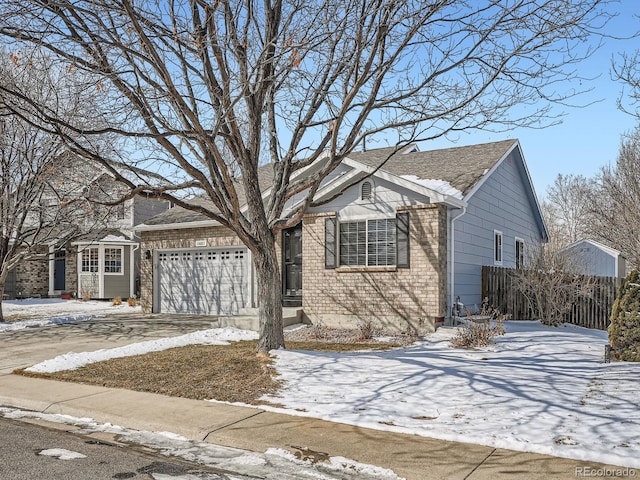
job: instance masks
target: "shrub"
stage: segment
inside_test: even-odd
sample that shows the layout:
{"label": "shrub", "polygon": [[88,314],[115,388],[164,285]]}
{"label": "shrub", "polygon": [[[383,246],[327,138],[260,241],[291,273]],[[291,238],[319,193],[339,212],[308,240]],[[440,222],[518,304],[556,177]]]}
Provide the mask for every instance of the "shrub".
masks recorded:
{"label": "shrub", "polygon": [[80,293],[80,297],[83,302],[87,302],[90,301],[93,296],[93,290],[89,288],[83,287]]}
{"label": "shrub", "polygon": [[625,280],[623,285],[619,292],[612,309],[611,322],[608,329],[609,341],[611,348],[611,359],[615,360],[630,361],[640,361],[640,275],[637,270],[633,270]]}
{"label": "shrub", "polygon": [[112,301],[113,306],[118,306],[122,304],[122,299],[119,295],[118,297],[114,297]]}
{"label": "shrub", "polygon": [[524,268],[513,269],[510,273],[512,281],[512,286],[526,298],[532,310],[533,318],[539,319],[541,323],[549,326],[560,327],[566,320],[566,316],[572,311],[573,305],[593,297],[594,277],[583,275],[585,269],[579,258],[567,251],[559,250],[551,245],[537,243],[527,248],[527,254]]}
{"label": "shrub", "polygon": [[131,297],[127,299],[127,302],[128,306],[133,307],[135,307],[137,304],[137,299],[132,297]]}
{"label": "shrub", "polygon": [[373,322],[370,318],[366,320],[360,320],[358,323],[358,327],[360,334],[360,340],[369,340],[373,339],[376,330]]}
{"label": "shrub", "polygon": [[468,311],[463,324],[459,329],[452,341],[452,347],[473,348],[487,346],[495,343],[495,337],[506,333],[504,327],[504,322],[508,317],[508,315],[502,314],[496,309],[487,306],[483,304],[483,310],[478,314],[472,314]]}

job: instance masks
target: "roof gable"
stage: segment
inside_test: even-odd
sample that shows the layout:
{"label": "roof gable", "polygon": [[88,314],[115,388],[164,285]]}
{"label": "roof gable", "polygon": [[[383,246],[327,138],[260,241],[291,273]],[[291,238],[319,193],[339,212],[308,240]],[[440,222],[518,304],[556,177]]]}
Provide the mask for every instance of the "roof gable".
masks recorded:
{"label": "roof gable", "polygon": [[613,257],[617,258],[621,255],[620,251],[591,239],[582,239],[584,240],[579,240],[568,245],[561,250],[571,250],[583,244],[589,244]]}
{"label": "roof gable", "polygon": [[517,140],[512,139],[503,141],[483,144],[426,151],[414,151],[406,154],[402,149],[395,153],[396,147],[391,147],[361,152],[350,153],[349,158],[370,167],[378,168],[400,177],[414,176],[421,180],[437,180],[446,182],[466,196],[491,168],[497,163],[517,144]]}

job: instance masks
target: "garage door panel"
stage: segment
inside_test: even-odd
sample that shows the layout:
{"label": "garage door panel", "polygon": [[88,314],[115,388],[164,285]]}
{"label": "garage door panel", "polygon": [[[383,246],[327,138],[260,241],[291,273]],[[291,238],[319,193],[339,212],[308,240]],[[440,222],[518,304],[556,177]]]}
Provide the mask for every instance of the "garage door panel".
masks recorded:
{"label": "garage door panel", "polygon": [[158,289],[160,298],[159,303],[160,311],[168,313],[183,313],[225,315],[237,314],[240,308],[248,307],[248,276],[247,255],[245,249],[218,249],[214,250],[160,252],[158,262]]}

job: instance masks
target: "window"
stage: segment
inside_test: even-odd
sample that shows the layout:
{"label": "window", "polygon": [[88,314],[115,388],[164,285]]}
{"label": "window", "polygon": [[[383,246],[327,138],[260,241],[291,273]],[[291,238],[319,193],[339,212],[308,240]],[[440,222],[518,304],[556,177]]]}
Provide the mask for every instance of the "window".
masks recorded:
{"label": "window", "polygon": [[111,248],[104,248],[104,273],[119,274],[123,274],[122,265],[123,249],[120,247]]}
{"label": "window", "polygon": [[503,239],[502,232],[494,230],[494,264],[502,264],[502,251]]}
{"label": "window", "polygon": [[353,222],[341,223],[339,226],[339,264],[346,266],[362,266],[366,265],[366,248],[367,244],[366,233],[366,221]]}
{"label": "window", "polygon": [[81,273],[97,273],[99,265],[98,260],[98,247],[93,247],[91,248],[87,248],[82,251]]}
{"label": "window", "polygon": [[125,205],[124,203],[120,203],[114,207],[115,212],[115,216],[117,220],[121,220],[125,219]]}
{"label": "window", "polygon": [[368,221],[367,244],[367,265],[372,266],[387,266],[396,264],[396,218],[391,219],[373,220]]}
{"label": "window", "polygon": [[339,228],[340,233],[339,240],[339,264],[345,266],[385,266],[396,265],[396,219],[385,219],[340,223]]}
{"label": "window", "polygon": [[410,268],[409,245],[410,241],[409,226],[409,212],[397,213],[396,218],[368,220],[338,223],[336,217],[325,218],[325,268],[333,269],[339,266],[395,266],[399,268]]}
{"label": "window", "polygon": [[515,262],[516,268],[523,268],[525,261],[525,244],[522,239],[516,238],[515,241]]}

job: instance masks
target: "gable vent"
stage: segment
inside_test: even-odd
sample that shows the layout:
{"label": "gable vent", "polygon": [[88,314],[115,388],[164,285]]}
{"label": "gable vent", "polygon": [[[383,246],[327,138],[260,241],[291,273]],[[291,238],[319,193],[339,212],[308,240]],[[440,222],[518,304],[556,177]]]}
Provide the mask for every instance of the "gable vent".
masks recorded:
{"label": "gable vent", "polygon": [[366,181],[362,183],[361,188],[361,200],[370,200],[372,196],[372,186],[371,182],[367,181]]}

